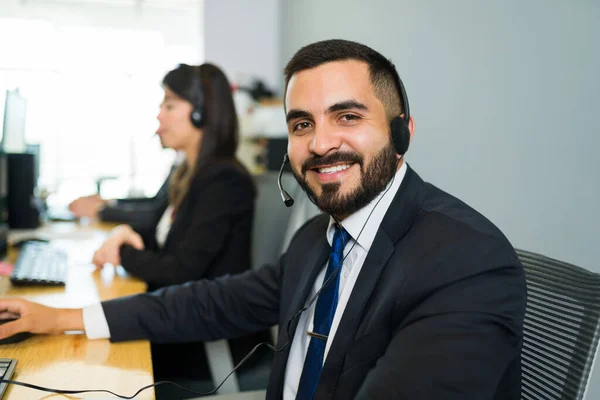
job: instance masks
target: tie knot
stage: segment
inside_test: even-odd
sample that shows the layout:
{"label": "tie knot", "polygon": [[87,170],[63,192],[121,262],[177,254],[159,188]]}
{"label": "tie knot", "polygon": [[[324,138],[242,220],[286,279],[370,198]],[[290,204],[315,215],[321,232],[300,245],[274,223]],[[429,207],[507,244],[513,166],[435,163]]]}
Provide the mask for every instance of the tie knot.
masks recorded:
{"label": "tie knot", "polygon": [[335,253],[341,254],[345,246],[348,242],[350,234],[342,227],[336,224],[335,229],[333,240],[332,247]]}

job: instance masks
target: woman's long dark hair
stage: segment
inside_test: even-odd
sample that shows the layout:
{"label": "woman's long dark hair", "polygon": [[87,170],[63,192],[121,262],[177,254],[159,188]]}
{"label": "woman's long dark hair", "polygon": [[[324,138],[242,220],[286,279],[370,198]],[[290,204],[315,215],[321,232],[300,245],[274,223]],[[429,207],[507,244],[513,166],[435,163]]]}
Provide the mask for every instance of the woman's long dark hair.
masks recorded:
{"label": "woman's long dark hair", "polygon": [[249,173],[236,158],[236,153],[238,145],[238,121],[230,83],[222,70],[213,64],[206,63],[199,66],[193,66],[182,64],[165,75],[162,83],[177,95],[201,110],[203,123],[202,125],[203,135],[198,156],[194,168],[190,169],[185,162],[180,165],[173,174],[170,182],[169,193],[169,203],[177,209],[181,204],[189,189],[192,180],[201,170],[217,160],[228,160],[242,171]]}

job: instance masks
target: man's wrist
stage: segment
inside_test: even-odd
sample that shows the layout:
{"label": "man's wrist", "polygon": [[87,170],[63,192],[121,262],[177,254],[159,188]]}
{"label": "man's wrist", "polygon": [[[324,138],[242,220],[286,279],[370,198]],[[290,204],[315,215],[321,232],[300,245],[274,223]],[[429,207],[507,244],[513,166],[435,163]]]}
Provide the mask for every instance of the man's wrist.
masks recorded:
{"label": "man's wrist", "polygon": [[60,309],[58,315],[57,320],[58,330],[62,332],[72,330],[83,330],[85,329],[83,321],[82,308],[74,309],[68,309]]}

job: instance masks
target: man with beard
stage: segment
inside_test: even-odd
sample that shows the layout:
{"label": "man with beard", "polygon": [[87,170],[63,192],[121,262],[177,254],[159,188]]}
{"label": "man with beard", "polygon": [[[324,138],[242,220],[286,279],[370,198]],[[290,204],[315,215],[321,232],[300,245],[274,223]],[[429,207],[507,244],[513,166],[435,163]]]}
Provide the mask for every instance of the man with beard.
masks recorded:
{"label": "man with beard", "polygon": [[[309,221],[298,231],[278,264],[233,277],[166,288],[160,291],[101,303],[111,341],[147,339],[166,342],[231,338],[279,324],[280,329],[267,399],[520,399],[520,358],[526,291],[523,269],[510,243],[492,223],[459,200],[424,182],[402,159],[415,129],[404,90],[393,64],[368,46],[341,40],[330,40],[311,44],[299,50],[285,68],[285,106],[289,133],[288,156],[295,177],[324,214]],[[89,336],[96,338],[85,310],[50,309],[20,300],[2,300],[0,312],[21,315],[18,321],[0,326],[0,338],[18,331],[54,332],[84,328]]]}

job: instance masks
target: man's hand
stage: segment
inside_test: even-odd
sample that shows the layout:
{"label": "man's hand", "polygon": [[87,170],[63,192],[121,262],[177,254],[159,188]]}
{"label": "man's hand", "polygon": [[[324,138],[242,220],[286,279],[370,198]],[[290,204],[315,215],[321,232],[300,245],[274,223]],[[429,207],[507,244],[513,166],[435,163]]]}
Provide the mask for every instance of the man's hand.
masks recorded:
{"label": "man's hand", "polygon": [[84,330],[82,309],[60,309],[48,307],[21,299],[0,299],[0,320],[11,319],[17,318],[17,320],[0,325],[0,339],[8,337],[20,332],[42,333],[49,334],[63,333],[68,330]]}
{"label": "man's hand", "polygon": [[144,250],[144,244],[141,236],[128,225],[120,225],[114,228],[106,242],[95,252],[92,262],[98,268],[102,268],[103,265],[107,263],[117,266],[121,264],[120,255],[120,247],[123,245],[130,245],[138,250]]}
{"label": "man's hand", "polygon": [[98,195],[91,195],[78,198],[69,204],[69,210],[77,217],[85,217],[96,218],[98,215],[98,211],[108,202]]}

